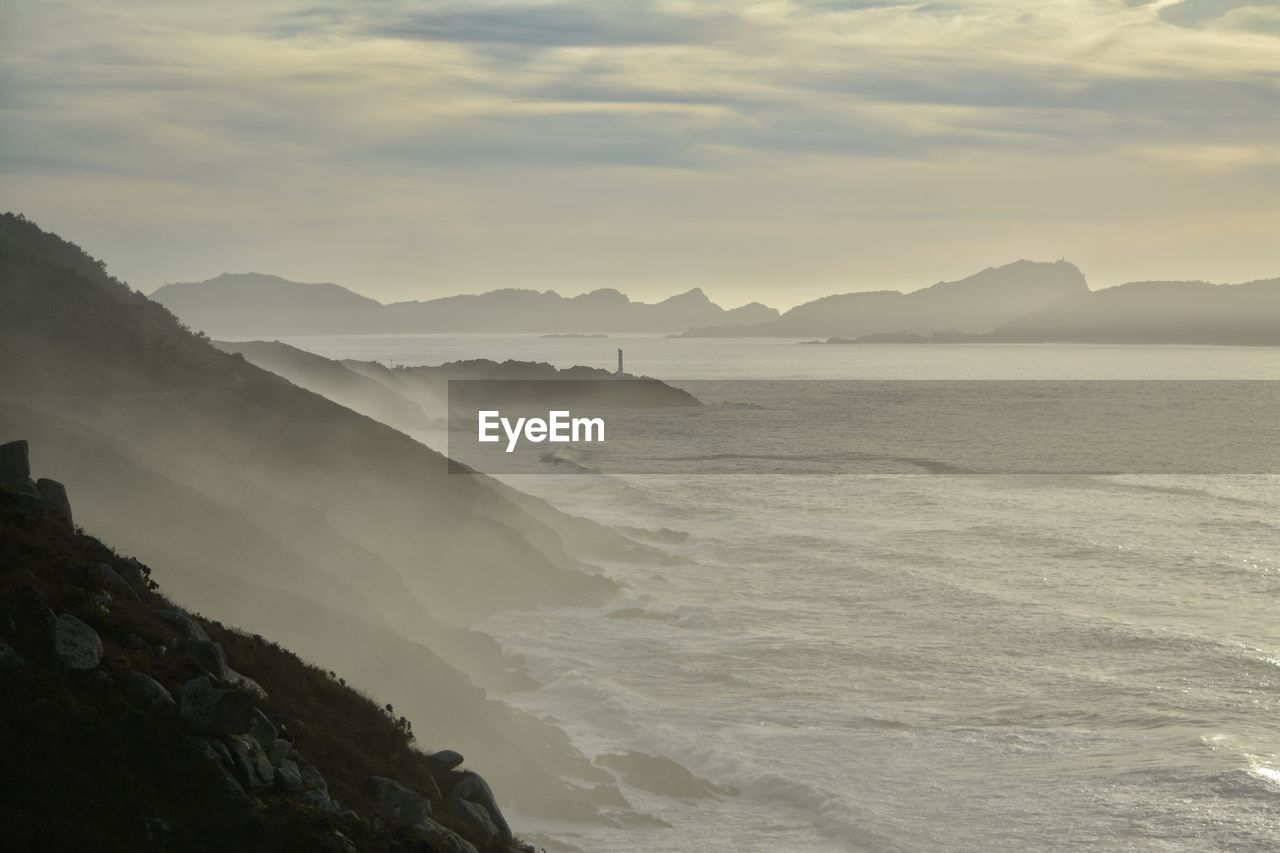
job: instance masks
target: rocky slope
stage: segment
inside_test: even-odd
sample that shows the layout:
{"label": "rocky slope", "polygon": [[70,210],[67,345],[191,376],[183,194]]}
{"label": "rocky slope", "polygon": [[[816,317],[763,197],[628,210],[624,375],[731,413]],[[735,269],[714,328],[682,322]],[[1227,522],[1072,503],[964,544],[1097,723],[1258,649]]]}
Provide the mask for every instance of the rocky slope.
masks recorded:
{"label": "rocky slope", "polygon": [[613,784],[613,776],[578,753],[558,729],[493,700],[486,689],[524,684],[518,660],[502,653],[491,639],[467,627],[473,620],[516,607],[601,601],[615,586],[588,562],[592,558],[648,559],[652,550],[481,477],[448,474],[447,460],[403,434],[217,349],[179,324],[167,310],[107,275],[102,265],[71,244],[14,215],[0,216],[0,437],[37,439],[47,470],[76,494],[78,522],[117,547],[165,566],[165,590],[179,603],[211,612],[248,630],[270,636],[329,669],[346,672],[357,687],[388,702],[480,763],[502,795],[530,814],[591,819],[597,813],[593,786]]}
{"label": "rocky slope", "polygon": [[314,851],[434,850],[444,853],[533,850],[514,838],[490,787],[455,751],[419,752],[409,720],[355,692],[341,677],[306,663],[268,638],[238,631],[181,609],[161,595],[148,566],[118,553],[74,527],[67,493],[55,480],[31,480],[25,440],[0,444],[0,728],[0,762],[10,780],[20,780],[0,802],[6,849]]}

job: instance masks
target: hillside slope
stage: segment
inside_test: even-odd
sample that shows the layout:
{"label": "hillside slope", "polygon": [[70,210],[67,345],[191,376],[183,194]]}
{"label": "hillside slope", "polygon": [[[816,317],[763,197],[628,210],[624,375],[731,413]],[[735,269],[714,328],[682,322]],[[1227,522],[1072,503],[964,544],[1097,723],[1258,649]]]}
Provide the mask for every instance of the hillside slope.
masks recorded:
{"label": "hillside slope", "polygon": [[461,852],[533,850],[514,841],[488,786],[474,772],[455,770],[461,755],[416,751],[411,723],[353,690],[339,676],[311,665],[269,639],[239,632],[181,610],[159,594],[151,568],[75,530],[66,495],[47,480],[31,481],[25,441],[0,445],[0,722],[8,736],[0,740],[0,760],[10,778],[23,780],[0,801],[0,820],[9,850],[316,850],[409,851],[422,847]]}
{"label": "hillside slope", "polygon": [[600,601],[615,587],[581,560],[587,549],[624,559],[643,555],[620,536],[478,477],[448,475],[446,460],[405,435],[219,350],[182,328],[167,310],[107,276],[98,261],[18,216],[0,217],[0,436],[31,436],[47,455],[51,474],[77,493],[80,523],[126,550],[165,562],[167,590],[182,604],[214,610],[233,623],[280,639],[309,658],[357,676],[358,686],[390,701],[466,750],[523,809],[537,813],[580,816],[592,810],[582,791],[559,780],[561,771],[606,784],[612,778],[577,754],[558,731],[488,699],[469,679],[428,652],[428,645],[485,683],[513,677],[512,666],[486,637],[455,627],[509,607]]}

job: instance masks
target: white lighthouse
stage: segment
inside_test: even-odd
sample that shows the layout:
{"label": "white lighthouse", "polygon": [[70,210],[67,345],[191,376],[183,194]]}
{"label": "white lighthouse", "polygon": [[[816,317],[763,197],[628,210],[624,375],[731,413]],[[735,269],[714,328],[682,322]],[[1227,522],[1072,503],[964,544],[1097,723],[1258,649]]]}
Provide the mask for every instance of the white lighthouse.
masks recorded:
{"label": "white lighthouse", "polygon": [[616,377],[620,378],[624,376],[623,351],[620,347],[617,351],[617,369],[615,375]]}

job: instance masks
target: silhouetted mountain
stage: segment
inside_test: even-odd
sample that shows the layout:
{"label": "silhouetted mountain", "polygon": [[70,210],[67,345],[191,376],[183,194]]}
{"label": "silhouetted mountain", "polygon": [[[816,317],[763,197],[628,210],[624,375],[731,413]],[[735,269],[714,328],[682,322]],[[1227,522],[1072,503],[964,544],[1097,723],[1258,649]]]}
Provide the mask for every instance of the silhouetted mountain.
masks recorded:
{"label": "silhouetted mountain", "polygon": [[353,690],[342,677],[312,665],[268,639],[240,632],[176,607],[159,593],[153,570],[73,528],[66,492],[37,487],[30,478],[26,441],[0,444],[0,679],[0,726],[5,731],[4,768],[14,781],[0,805],[8,850],[375,851],[447,850],[512,853],[534,849],[515,841],[489,786],[473,771],[456,769],[464,757],[450,750],[428,753],[412,748],[416,735],[433,741],[437,733],[413,729],[410,721]]}
{"label": "silhouetted mountain", "polygon": [[870,334],[930,334],[936,332],[985,333],[1017,316],[1075,293],[1088,292],[1083,274],[1069,262],[1042,263],[1023,260],[997,268],[990,268],[959,281],[942,282],[914,292],[880,291],[858,292],[826,297],[797,306],[773,321],[746,326],[691,329],[686,336],[745,336],[854,337]]}
{"label": "silhouetted mountain", "polygon": [[151,298],[163,304],[187,324],[212,336],[252,338],[374,330],[383,305],[333,283],[306,284],[294,282],[272,275],[245,273],[224,275],[202,282],[168,284],[155,291]]}
{"label": "silhouetted mountain", "polygon": [[271,275],[223,275],[205,282],[163,285],[151,295],[189,325],[216,337],[245,338],[334,333],[506,332],[582,333],[629,332],[675,332],[697,325],[747,324],[776,319],[779,312],[755,302],[730,310],[722,309],[697,288],[655,304],[633,302],[618,290],[602,289],[572,297],[563,297],[553,291],[511,289],[384,305],[332,284],[298,284]]}
{"label": "silhouetted mountain", "polygon": [[615,588],[583,559],[596,555],[635,560],[653,553],[617,534],[482,477],[448,474],[447,460],[405,435],[226,353],[182,328],[167,310],[112,278],[80,249],[11,214],[0,218],[0,435],[36,437],[54,475],[77,496],[77,522],[162,567],[173,598],[274,638],[329,668],[351,674],[357,686],[395,704],[417,724],[457,745],[527,812],[566,816],[592,813],[590,791],[564,784],[558,773],[605,785],[613,778],[577,753],[558,729],[494,701],[429,649],[488,683],[519,676],[489,638],[454,626],[505,608],[599,601]]}
{"label": "silhouetted mountain", "polygon": [[1139,282],[1073,295],[1011,320],[986,337],[990,340],[1014,342],[1160,343],[1239,345],[1280,345],[1280,278],[1233,285],[1219,285],[1202,282]]}

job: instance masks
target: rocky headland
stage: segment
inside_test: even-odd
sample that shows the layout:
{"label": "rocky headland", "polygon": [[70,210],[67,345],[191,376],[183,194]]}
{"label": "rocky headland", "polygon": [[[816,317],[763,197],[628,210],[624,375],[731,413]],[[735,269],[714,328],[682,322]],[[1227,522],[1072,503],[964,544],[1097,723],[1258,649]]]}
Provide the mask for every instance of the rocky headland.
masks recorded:
{"label": "rocky headland", "polygon": [[54,480],[31,478],[26,440],[0,444],[0,724],[6,733],[0,752],[7,777],[20,781],[0,803],[8,850],[274,850],[357,851],[429,850],[453,853],[532,851],[514,837],[487,782],[453,750],[420,751],[410,720],[358,692],[336,673],[313,666],[266,637],[237,630],[178,607],[162,595],[148,565],[119,553],[75,527],[66,490]]}

